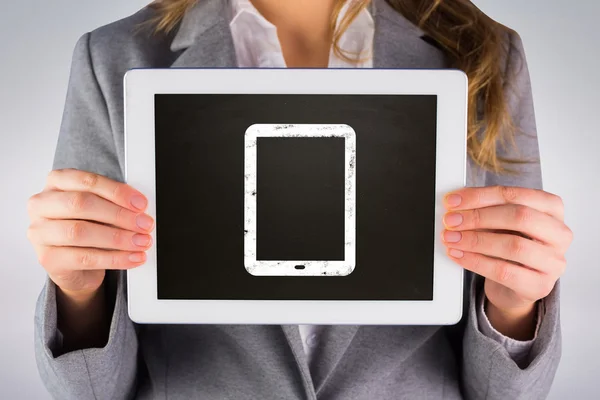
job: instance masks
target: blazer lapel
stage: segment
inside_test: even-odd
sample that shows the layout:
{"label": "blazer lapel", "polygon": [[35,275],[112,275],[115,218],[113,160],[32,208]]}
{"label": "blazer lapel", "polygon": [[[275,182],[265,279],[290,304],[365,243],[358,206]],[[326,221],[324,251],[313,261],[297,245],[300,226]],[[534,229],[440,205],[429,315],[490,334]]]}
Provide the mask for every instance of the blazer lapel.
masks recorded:
{"label": "blazer lapel", "polygon": [[302,343],[298,326],[296,325],[282,325],[281,327],[283,331],[294,356],[297,365],[307,394],[309,394],[311,399],[316,399],[315,388],[309,367],[307,362],[307,358]]}
{"label": "blazer lapel", "polygon": [[317,394],[325,384],[348,349],[360,326],[352,325],[333,325],[325,327],[320,336],[320,343],[314,351],[313,363],[310,365],[310,369]]}
{"label": "blazer lapel", "polygon": [[171,67],[200,67],[204,68],[225,67],[237,67],[237,63],[234,46],[229,26],[228,1],[212,0],[201,0],[184,15],[177,32],[171,44],[171,51],[176,52],[181,52]]}
{"label": "blazer lapel", "polygon": [[375,23],[375,31],[373,47],[373,68],[433,69],[448,68],[448,62],[444,54],[435,44],[432,40],[427,37],[423,31],[395,10],[384,0],[373,0],[371,10]]}

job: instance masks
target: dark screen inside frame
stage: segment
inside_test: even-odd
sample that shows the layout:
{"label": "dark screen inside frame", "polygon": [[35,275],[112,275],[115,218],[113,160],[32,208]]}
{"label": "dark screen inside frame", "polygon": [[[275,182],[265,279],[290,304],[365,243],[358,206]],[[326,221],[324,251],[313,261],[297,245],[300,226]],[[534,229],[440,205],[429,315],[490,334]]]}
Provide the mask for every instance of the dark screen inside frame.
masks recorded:
{"label": "dark screen inside frame", "polygon": [[[159,299],[288,300],[431,300],[433,292],[433,272],[436,130],[436,96],[424,95],[265,95],[159,94],[155,96],[155,124],[157,215],[157,271]],[[244,131],[255,123],[347,124],[356,130],[356,268],[350,275],[343,277],[252,276],[244,269]],[[343,257],[343,247],[339,242],[343,216],[343,199],[339,199],[340,151],[334,140],[302,144],[276,139],[260,142],[258,155],[259,185],[269,186],[277,196],[286,196],[294,177],[290,162],[303,163],[307,178],[314,179],[314,186],[307,186],[306,193],[288,199],[287,210],[293,205],[319,208],[321,217],[302,221],[275,203],[276,196],[265,198],[265,203],[259,203],[258,225],[278,223],[283,238],[278,238],[274,229],[264,231],[257,244],[258,256],[267,258],[304,256],[311,259]],[[319,189],[326,189],[325,195],[309,197]],[[292,245],[289,239],[294,233],[301,238]],[[321,155],[313,160],[307,158],[308,154]]]}

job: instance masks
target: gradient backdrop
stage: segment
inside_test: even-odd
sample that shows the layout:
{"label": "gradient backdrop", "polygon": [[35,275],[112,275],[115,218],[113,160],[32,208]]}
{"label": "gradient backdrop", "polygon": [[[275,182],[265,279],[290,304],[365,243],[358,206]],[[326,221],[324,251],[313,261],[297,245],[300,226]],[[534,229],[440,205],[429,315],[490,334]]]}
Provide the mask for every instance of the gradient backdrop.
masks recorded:
{"label": "gradient backdrop", "polygon": [[[592,0],[476,0],[476,4],[493,18],[518,31],[524,40],[532,77],[545,184],[545,190],[562,195],[565,201],[567,222],[575,232],[575,240],[568,254],[570,267],[562,281],[562,321],[564,341],[562,362],[550,398],[555,400],[569,398],[581,400],[597,398],[600,387],[600,265],[598,256],[600,219],[597,209],[600,197],[600,74],[597,67],[600,60],[600,35],[597,25],[600,3]],[[49,399],[38,377],[33,354],[33,314],[34,304],[44,279],[44,274],[26,238],[27,221],[26,202],[29,196],[41,190],[52,161],[65,95],[72,49],[79,36],[85,32],[133,13],[149,1],[135,0],[27,0],[15,1],[3,0],[0,12],[0,168],[1,193],[0,232],[0,399]]]}

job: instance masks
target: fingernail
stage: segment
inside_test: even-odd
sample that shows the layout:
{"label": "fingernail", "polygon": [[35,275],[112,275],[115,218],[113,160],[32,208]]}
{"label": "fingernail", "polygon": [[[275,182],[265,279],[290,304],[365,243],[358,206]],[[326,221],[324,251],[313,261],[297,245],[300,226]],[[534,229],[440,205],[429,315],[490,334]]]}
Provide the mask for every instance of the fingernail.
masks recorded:
{"label": "fingernail", "polygon": [[453,227],[459,226],[463,222],[463,218],[462,214],[458,213],[449,213],[444,217],[444,221],[446,225],[446,226]]}
{"label": "fingernail", "polygon": [[137,225],[142,229],[146,230],[150,230],[153,226],[154,222],[152,218],[149,216],[145,214],[141,214],[137,216],[136,221]]}
{"label": "fingernail", "polygon": [[133,253],[129,255],[129,258],[130,262],[139,263],[139,262],[143,262],[145,259],[145,253],[141,252],[137,252],[139,253]]}
{"label": "fingernail", "polygon": [[455,243],[460,241],[462,237],[462,235],[460,232],[450,231],[446,231],[444,234],[444,241],[447,242],[451,243]]}
{"label": "fingernail", "polygon": [[136,209],[141,210],[145,209],[147,205],[147,202],[145,198],[139,195],[134,195],[131,199],[131,205],[136,208]]}
{"label": "fingernail", "polygon": [[136,245],[142,247],[147,247],[150,242],[151,238],[149,235],[139,234],[134,234],[132,238],[132,242]]}
{"label": "fingernail", "polygon": [[465,254],[461,251],[456,249],[450,249],[449,251],[449,255],[455,258],[462,258],[464,255]]}
{"label": "fingernail", "polygon": [[458,206],[460,205],[462,201],[462,197],[459,195],[455,194],[451,194],[446,197],[446,202],[449,206],[454,207]]}

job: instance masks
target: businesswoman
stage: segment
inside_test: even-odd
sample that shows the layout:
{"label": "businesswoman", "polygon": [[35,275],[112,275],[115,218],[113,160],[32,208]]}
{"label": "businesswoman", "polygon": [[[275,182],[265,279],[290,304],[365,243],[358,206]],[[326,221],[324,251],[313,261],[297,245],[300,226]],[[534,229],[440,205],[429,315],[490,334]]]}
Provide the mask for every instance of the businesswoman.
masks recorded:
{"label": "businesswoman", "polygon": [[[48,390],[57,399],[401,399],[541,399],[547,395],[560,358],[559,297],[558,279],[565,270],[564,254],[573,236],[563,221],[563,204],[558,196],[543,191],[529,75],[519,35],[486,17],[468,0],[294,0],[160,0],[129,17],[82,35],[75,48],[67,98],[53,169],[42,192],[31,197],[29,237],[49,278],[38,302],[35,321],[35,345],[39,371]],[[128,319],[122,270],[143,265],[155,222],[146,212],[147,198],[123,182],[123,116],[122,77],[132,67],[236,67],[461,68],[469,77],[468,187],[446,195],[443,239],[451,259],[469,271],[468,304],[463,321],[455,327],[420,326],[388,327],[326,326],[221,326],[137,325]]]}

